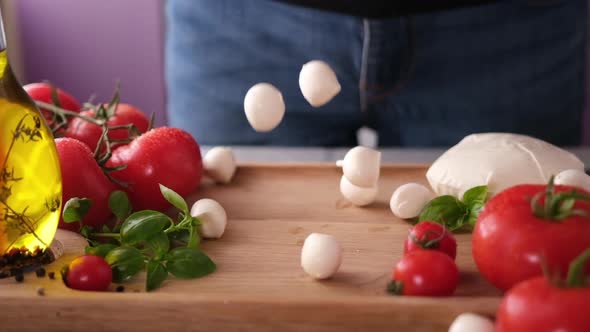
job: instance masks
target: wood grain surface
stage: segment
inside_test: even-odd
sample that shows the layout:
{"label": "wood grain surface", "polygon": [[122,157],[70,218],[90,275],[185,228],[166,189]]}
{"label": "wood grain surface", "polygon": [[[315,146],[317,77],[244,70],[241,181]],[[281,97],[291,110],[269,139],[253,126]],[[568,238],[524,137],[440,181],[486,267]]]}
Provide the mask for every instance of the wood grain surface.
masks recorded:
{"label": "wood grain surface", "polygon": [[[323,164],[241,165],[232,184],[223,186],[203,185],[197,194],[188,198],[189,204],[202,197],[217,199],[226,209],[229,217],[227,230],[222,239],[204,242],[203,248],[218,265],[218,271],[204,278],[192,280],[168,279],[158,291],[147,293],[143,292],[144,274],[125,284],[125,292],[83,292],[67,289],[59,279],[37,278],[34,273],[25,275],[25,283],[17,283],[12,279],[0,280],[0,331],[245,331],[446,331],[456,315],[467,311],[493,316],[500,299],[500,293],[478,275],[472,259],[469,234],[459,234],[457,262],[461,271],[461,280],[455,296],[447,298],[402,297],[387,295],[385,288],[393,266],[400,257],[410,224],[393,216],[389,208],[389,199],[397,186],[409,182],[426,183],[424,166],[383,166],[378,201],[371,206],[360,208],[352,206],[341,197],[338,186],[341,170],[332,165]],[[304,238],[313,231],[332,234],[339,240],[344,250],[342,267],[332,279],[320,282],[310,279],[300,267],[300,253]],[[46,268],[59,274],[59,268],[81,252],[84,245],[74,233],[60,232],[57,237],[64,243],[65,255]],[[37,290],[44,287],[45,295],[39,296]]]}

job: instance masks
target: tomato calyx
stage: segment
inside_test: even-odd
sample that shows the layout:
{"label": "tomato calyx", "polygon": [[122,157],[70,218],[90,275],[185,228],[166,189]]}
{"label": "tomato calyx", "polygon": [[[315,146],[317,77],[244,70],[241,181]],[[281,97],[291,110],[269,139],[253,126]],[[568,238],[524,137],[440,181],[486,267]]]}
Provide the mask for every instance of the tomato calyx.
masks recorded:
{"label": "tomato calyx", "polygon": [[577,257],[571,262],[569,267],[566,282],[566,287],[573,288],[580,287],[584,287],[590,284],[590,276],[585,275],[585,269],[586,263],[590,261],[590,247],[584,251]]}
{"label": "tomato calyx", "polygon": [[389,294],[396,295],[402,295],[403,291],[403,286],[404,288],[403,282],[396,280],[392,280],[387,283],[387,285],[386,289]]}
{"label": "tomato calyx", "polygon": [[[409,238],[422,249],[434,249],[439,247],[441,240],[445,237],[446,229],[443,224],[443,230],[441,233],[431,230],[429,230],[422,235],[422,237],[418,238],[412,234],[409,235]],[[438,237],[429,239],[429,235],[434,235]]]}
{"label": "tomato calyx", "polygon": [[[554,176],[551,176],[545,190],[534,195],[530,201],[532,212],[536,217],[547,220],[561,220],[573,216],[589,216],[587,211],[573,208],[576,200],[590,201],[590,196],[581,193],[574,190],[564,192],[556,193],[554,183]],[[540,202],[541,198],[544,198],[544,203]]]}

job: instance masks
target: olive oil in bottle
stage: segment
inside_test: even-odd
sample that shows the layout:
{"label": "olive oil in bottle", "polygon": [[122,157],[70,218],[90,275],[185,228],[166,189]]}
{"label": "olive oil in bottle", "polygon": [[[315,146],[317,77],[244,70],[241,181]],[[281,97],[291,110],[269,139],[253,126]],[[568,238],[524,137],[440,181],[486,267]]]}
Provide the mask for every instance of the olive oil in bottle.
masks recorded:
{"label": "olive oil in bottle", "polygon": [[0,12],[0,272],[13,266],[20,267],[26,266],[38,256],[42,256],[54,238],[59,220],[61,207],[62,189],[59,161],[52,134],[39,110],[18,82],[11,69],[6,50],[6,42],[2,18]]}

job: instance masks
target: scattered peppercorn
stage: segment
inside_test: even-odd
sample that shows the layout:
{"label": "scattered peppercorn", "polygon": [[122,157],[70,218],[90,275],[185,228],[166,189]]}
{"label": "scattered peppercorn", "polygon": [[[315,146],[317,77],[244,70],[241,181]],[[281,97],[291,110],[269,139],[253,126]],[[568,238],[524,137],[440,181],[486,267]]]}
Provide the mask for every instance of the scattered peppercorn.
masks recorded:
{"label": "scattered peppercorn", "polygon": [[37,289],[37,294],[40,296],[45,296],[45,289],[41,287]]}
{"label": "scattered peppercorn", "polygon": [[49,272],[48,275],[49,279],[54,280],[55,278],[55,272]]}
{"label": "scattered peppercorn", "polygon": [[36,273],[37,277],[41,278],[46,276],[46,270],[42,267],[38,269],[37,268]]}
{"label": "scattered peppercorn", "polygon": [[116,292],[124,292],[125,290],[124,286],[120,285],[116,287]]}
{"label": "scattered peppercorn", "polygon": [[15,274],[15,280],[20,283],[24,281],[24,275],[22,272],[20,273]]}

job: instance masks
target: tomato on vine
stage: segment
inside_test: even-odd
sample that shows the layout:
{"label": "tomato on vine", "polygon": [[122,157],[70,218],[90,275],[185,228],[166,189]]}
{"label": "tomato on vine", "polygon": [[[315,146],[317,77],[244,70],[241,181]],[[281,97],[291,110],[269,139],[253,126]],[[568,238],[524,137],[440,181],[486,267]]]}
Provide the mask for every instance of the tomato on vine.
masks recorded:
{"label": "tomato on vine", "polygon": [[411,229],[407,239],[404,243],[404,254],[417,250],[429,249],[430,250],[437,250],[446,254],[454,260],[456,257],[457,242],[453,234],[442,225],[438,223],[430,221],[422,221],[417,224]]}

